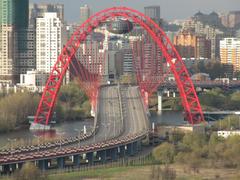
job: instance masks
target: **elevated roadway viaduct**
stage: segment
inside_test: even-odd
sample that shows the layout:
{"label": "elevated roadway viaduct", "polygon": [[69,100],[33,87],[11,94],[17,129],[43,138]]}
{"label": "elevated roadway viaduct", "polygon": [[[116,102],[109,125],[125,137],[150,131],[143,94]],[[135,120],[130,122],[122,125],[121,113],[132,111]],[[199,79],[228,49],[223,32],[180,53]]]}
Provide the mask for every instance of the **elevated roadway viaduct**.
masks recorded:
{"label": "elevated roadway viaduct", "polygon": [[71,143],[64,143],[60,146],[40,148],[28,151],[14,151],[13,149],[7,152],[0,152],[0,172],[3,174],[12,172],[22,167],[25,162],[32,162],[42,170],[46,170],[52,168],[64,168],[69,165],[77,167],[88,164],[89,165],[94,163],[105,162],[108,160],[115,160],[126,155],[131,156],[137,153],[141,148],[142,140],[148,136],[149,123],[138,86],[126,86],[114,85],[112,86],[103,86],[100,88],[96,113],[96,122],[93,131],[89,134],[85,135],[82,140]]}

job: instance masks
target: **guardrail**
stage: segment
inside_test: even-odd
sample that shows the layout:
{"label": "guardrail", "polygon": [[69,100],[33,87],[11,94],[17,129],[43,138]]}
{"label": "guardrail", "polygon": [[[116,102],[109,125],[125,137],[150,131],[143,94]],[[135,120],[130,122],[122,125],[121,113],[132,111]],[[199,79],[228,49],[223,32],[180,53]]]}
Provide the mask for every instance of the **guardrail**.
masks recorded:
{"label": "guardrail", "polygon": [[[139,87],[138,88],[138,95],[141,100],[142,104],[141,102],[142,106],[142,108],[145,109],[144,105],[144,101],[141,95],[141,93]],[[149,113],[149,109],[146,109],[145,114],[144,112],[145,117],[145,121],[146,119],[147,121],[148,117],[147,113]],[[150,128],[150,124],[149,123],[145,125],[147,126],[145,127],[148,127],[148,130]],[[146,121],[144,122],[147,123]],[[148,108],[147,106],[146,108]]]}
{"label": "guardrail", "polygon": [[122,98],[120,89],[120,85],[118,83],[118,91],[119,97],[118,95],[119,99],[120,113],[122,124],[122,129],[125,129],[124,123],[123,110]]}
{"label": "guardrail", "polygon": [[[224,87],[226,86],[231,88],[232,87],[240,87],[240,81],[233,80],[228,82],[224,82],[221,80],[214,81],[208,80],[206,81],[193,81],[194,86],[201,87],[210,87],[219,86]],[[177,86],[175,81],[164,81],[166,82],[161,83],[159,87],[160,89],[167,86],[170,87],[175,87]]]}
{"label": "guardrail", "polygon": [[61,145],[62,146],[64,146],[74,144],[79,142],[79,140],[82,141],[87,139],[91,137],[93,133],[93,129],[91,132],[84,135],[83,133],[80,134],[80,138],[79,136],[67,138],[59,140],[52,142],[44,143],[36,145],[26,146],[21,146],[16,148],[4,149],[0,151],[0,155],[11,155],[15,154],[26,153],[43,150],[56,148],[57,147]]}
{"label": "guardrail", "polygon": [[6,156],[0,157],[0,165],[1,165],[26,162],[27,161],[40,160],[56,158],[66,156],[76,155],[95,151],[94,152],[102,150],[110,149],[117,146],[124,145],[131,143],[140,139],[142,139],[149,133],[148,131],[144,131],[136,134],[130,135],[124,137],[101,142],[101,143],[92,144],[90,147],[90,145],[86,145],[81,147],[74,147],[68,148],[70,147],[58,149],[54,151],[53,150],[49,151],[31,152],[33,153],[18,155],[20,154],[15,154],[10,156]]}

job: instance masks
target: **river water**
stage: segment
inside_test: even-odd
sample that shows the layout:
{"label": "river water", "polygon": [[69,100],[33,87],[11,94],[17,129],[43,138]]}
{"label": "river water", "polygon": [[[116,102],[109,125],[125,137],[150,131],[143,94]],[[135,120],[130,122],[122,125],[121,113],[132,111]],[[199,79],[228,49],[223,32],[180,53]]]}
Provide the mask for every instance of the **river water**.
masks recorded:
{"label": "river water", "polygon": [[[45,138],[67,137],[73,136],[77,136],[79,132],[79,130],[83,130],[84,126],[86,127],[87,131],[93,126],[93,119],[86,119],[88,120],[80,121],[76,121],[66,122],[59,124],[56,125],[54,129],[56,129],[47,134],[44,134]],[[149,119],[156,124],[169,125],[176,125],[185,124],[187,123],[183,120],[183,116],[182,112],[170,111],[164,111],[160,114],[156,112],[151,112],[151,117],[150,115]],[[33,132],[27,129],[16,131],[3,134],[0,134],[0,149],[4,148],[7,144],[16,139],[18,141],[22,141],[29,142],[29,143],[38,136],[41,134],[34,132]]]}
{"label": "river water", "polygon": [[24,129],[12,132],[1,134],[0,135],[0,149],[4,148],[8,142],[10,145],[10,141],[12,144],[15,140],[20,141],[20,140],[25,142],[26,143],[30,142],[34,139],[35,139],[39,136],[43,137],[44,138],[53,139],[58,137],[58,138],[62,137],[66,138],[72,136],[77,136],[79,133],[79,131],[83,130],[85,125],[87,131],[92,128],[93,124],[93,119],[87,119],[83,121],[77,121],[65,122],[55,125],[53,130],[47,133],[43,134],[39,133],[41,132],[36,132],[28,130],[29,129]]}

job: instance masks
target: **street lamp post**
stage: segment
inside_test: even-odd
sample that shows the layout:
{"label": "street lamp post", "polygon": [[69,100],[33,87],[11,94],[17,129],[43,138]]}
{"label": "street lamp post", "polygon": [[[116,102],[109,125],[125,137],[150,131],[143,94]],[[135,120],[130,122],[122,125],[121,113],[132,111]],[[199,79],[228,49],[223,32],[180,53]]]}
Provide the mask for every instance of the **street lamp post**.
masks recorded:
{"label": "street lamp post", "polygon": [[[110,123],[105,123],[107,124],[103,123],[105,124],[102,123],[100,124],[106,128],[110,126]],[[104,138],[106,142],[106,129],[104,132],[105,138]]]}
{"label": "street lamp post", "polygon": [[94,130],[94,144],[96,140],[96,130],[98,127],[97,125]]}
{"label": "street lamp post", "polygon": [[114,138],[116,135],[116,127],[115,122],[116,124],[115,119],[116,118],[113,118],[114,122]]}
{"label": "street lamp post", "polygon": [[81,143],[80,135],[83,130],[75,129],[73,129],[79,133],[78,138],[79,136],[79,149],[80,147],[80,141]]}
{"label": "street lamp post", "polygon": [[40,137],[38,135],[37,139],[38,137],[38,152],[40,149]]}
{"label": "street lamp post", "polygon": [[60,135],[60,149],[62,149],[62,136],[66,133],[63,132],[58,134]]}
{"label": "street lamp post", "polygon": [[36,137],[38,141],[38,153],[40,149],[40,137],[36,135],[33,136]]}
{"label": "street lamp post", "polygon": [[16,139],[12,139],[8,138],[8,140],[10,143],[10,147],[11,155],[13,155],[13,152],[12,141],[16,141]]}

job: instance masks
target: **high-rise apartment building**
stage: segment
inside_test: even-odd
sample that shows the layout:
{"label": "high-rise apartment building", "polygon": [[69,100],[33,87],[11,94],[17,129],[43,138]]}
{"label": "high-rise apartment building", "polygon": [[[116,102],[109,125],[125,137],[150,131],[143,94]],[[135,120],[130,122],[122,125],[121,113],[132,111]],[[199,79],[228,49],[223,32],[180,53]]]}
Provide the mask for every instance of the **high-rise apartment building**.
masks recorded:
{"label": "high-rise apartment building", "polygon": [[182,57],[187,58],[197,58],[195,59],[204,58],[210,58],[211,54],[211,41],[206,39],[206,36],[204,35],[199,35],[189,31],[182,31],[184,32],[180,32],[177,36],[174,37],[174,44],[176,47],[176,48]]}
{"label": "high-rise apartment building", "polygon": [[240,11],[232,11],[227,14],[223,14],[221,17],[221,21],[224,26],[228,27],[233,28],[238,25],[240,24]]}
{"label": "high-rise apartment building", "polygon": [[90,16],[90,9],[88,5],[83,5],[85,6],[80,7],[80,24],[81,24],[87,20]]}
{"label": "high-rise apartment building", "polygon": [[159,24],[161,23],[160,14],[160,6],[146,6],[148,7],[144,7],[144,11],[145,15],[149,17],[157,23]]}
{"label": "high-rise apartment building", "polygon": [[195,33],[196,34],[201,35],[205,35],[207,40],[211,41],[211,59],[219,59],[220,57],[219,50],[219,46],[221,38],[224,38],[224,32],[223,32],[216,28],[212,25],[208,25],[203,23],[203,22],[192,19],[184,22],[183,29],[185,31],[190,31]]}
{"label": "high-rise apartment building", "polygon": [[26,40],[26,36],[20,33],[28,29],[28,10],[29,0],[0,0],[0,83],[14,83],[19,82],[19,75],[20,69],[19,64],[21,64],[21,58],[19,58],[19,54],[23,54],[27,48],[26,43],[22,43],[22,40]]}
{"label": "high-rise apartment building", "polygon": [[30,25],[31,25],[35,26],[36,22],[36,19],[44,16],[44,13],[49,12],[55,12],[57,13],[57,17],[63,22],[64,22],[64,5],[62,4],[51,4],[45,3],[41,3],[39,4],[30,4],[29,7],[29,21]]}
{"label": "high-rise apartment building", "polygon": [[36,33],[35,29],[31,28],[26,28],[28,29],[24,29],[18,30],[16,34],[14,35],[16,36],[18,41],[17,56],[17,60],[18,74],[24,74],[28,72],[26,71],[30,71],[36,68]]}
{"label": "high-rise apartment building", "polygon": [[91,41],[87,40],[81,44],[76,54],[76,57],[80,62],[90,73],[99,74],[103,75],[104,76],[108,75],[108,59],[107,50],[103,49],[100,45],[100,43],[96,41]]}
{"label": "high-rise apartment building", "polygon": [[240,39],[238,38],[224,38],[224,40],[221,40],[220,43],[220,49],[221,63],[226,64],[232,64],[234,69],[234,71],[240,71]]}
{"label": "high-rise apartment building", "polygon": [[145,15],[155,20],[156,19],[160,19],[160,6],[146,6],[148,7],[144,7],[144,9]]}
{"label": "high-rise apartment building", "polygon": [[36,23],[36,54],[37,52],[36,59],[36,67],[38,71],[41,71],[49,73],[57,60],[58,57],[66,41],[64,29],[63,24],[60,19],[60,18],[57,17],[57,13],[44,13],[43,17],[41,18],[37,18]]}
{"label": "high-rise apartment building", "polygon": [[27,28],[28,26],[28,16],[29,0],[20,0],[22,1],[16,0],[0,0],[0,25],[13,25],[17,28]]}
{"label": "high-rise apartment building", "polygon": [[10,25],[9,26],[5,25],[7,26],[2,26],[0,29],[0,83],[14,83],[17,79],[17,70],[16,53],[16,40],[14,37],[15,33],[15,29],[14,27]]}

